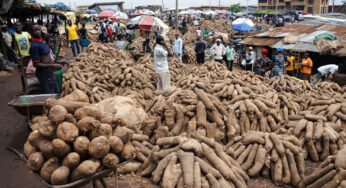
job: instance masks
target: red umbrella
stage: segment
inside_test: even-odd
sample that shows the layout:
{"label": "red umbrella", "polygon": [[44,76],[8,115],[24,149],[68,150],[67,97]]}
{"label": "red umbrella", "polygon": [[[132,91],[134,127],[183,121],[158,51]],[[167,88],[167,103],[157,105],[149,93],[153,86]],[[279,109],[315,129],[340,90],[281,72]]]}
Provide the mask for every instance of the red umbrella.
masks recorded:
{"label": "red umbrella", "polygon": [[169,30],[169,28],[163,21],[156,17],[148,16],[137,16],[137,17],[130,19],[127,23],[127,29],[131,30],[140,29],[138,30],[151,31],[157,31],[164,34],[168,32]]}
{"label": "red umbrella", "polygon": [[114,15],[116,13],[114,11],[106,10],[107,11],[103,11],[97,16],[100,18],[108,18]]}

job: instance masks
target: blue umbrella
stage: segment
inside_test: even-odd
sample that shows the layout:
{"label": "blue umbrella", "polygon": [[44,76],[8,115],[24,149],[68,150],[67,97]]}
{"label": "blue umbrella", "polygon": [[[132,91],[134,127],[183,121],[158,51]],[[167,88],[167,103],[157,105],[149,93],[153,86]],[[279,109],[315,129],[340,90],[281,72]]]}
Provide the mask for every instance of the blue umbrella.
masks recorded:
{"label": "blue umbrella", "polygon": [[106,8],[108,9],[103,9],[103,11],[109,11],[118,12],[116,10],[111,8]]}
{"label": "blue umbrella", "polygon": [[232,29],[238,31],[243,32],[247,32],[254,31],[254,29],[252,27],[245,23],[241,23],[243,24],[238,24],[233,26]]}
{"label": "blue umbrella", "polygon": [[64,8],[69,7],[67,5],[62,2],[58,2],[57,5],[62,7],[66,7]]}
{"label": "blue umbrella", "polygon": [[89,10],[85,11],[90,14],[98,14],[97,11],[91,9]]}

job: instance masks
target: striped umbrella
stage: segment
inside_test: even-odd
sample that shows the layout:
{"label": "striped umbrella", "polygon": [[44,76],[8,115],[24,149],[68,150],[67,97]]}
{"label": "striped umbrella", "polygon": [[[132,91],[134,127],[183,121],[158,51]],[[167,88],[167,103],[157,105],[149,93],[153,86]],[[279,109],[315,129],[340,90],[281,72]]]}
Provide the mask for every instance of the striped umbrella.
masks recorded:
{"label": "striped umbrella", "polygon": [[168,33],[169,29],[169,28],[163,21],[158,18],[150,16],[138,16],[134,18],[133,18],[128,21],[126,25],[127,29],[131,30],[135,30],[137,29],[145,31],[155,31],[164,34]]}
{"label": "striped umbrella", "polygon": [[128,18],[127,14],[126,14],[122,12],[118,12],[116,13],[112,16],[109,18],[112,20],[127,20]]}

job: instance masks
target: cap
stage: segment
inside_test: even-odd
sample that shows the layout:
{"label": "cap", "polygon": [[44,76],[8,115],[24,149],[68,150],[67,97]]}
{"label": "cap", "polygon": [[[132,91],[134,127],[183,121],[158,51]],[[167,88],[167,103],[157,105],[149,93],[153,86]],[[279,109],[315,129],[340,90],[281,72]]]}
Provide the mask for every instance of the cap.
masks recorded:
{"label": "cap", "polygon": [[278,53],[282,53],[284,51],[283,48],[278,48],[277,51]]}
{"label": "cap", "polygon": [[221,42],[221,39],[217,39],[216,42],[219,42],[217,41]]}
{"label": "cap", "polygon": [[249,50],[253,50],[253,47],[249,47]]}

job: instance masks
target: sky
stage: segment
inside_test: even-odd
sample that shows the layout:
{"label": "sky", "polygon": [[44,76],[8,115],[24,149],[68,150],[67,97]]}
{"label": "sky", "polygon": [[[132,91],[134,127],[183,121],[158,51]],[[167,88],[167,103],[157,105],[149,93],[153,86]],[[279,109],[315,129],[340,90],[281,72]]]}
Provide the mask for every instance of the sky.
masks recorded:
{"label": "sky", "polygon": [[[212,7],[213,6],[218,6],[220,1],[221,6],[228,6],[232,4],[240,3],[245,6],[248,4],[249,5],[257,5],[257,0],[179,0],[179,8],[183,7],[202,6],[209,6],[211,2]],[[129,8],[137,6],[146,5],[150,4],[151,5],[162,5],[162,1],[163,1],[165,9],[166,8],[175,8],[175,0],[119,0],[125,2],[124,4],[124,8]],[[71,7],[74,8],[77,6],[84,5],[90,5],[96,2],[113,2],[118,0],[38,0],[37,1],[38,3],[42,3],[53,4],[58,2],[62,2]]]}

